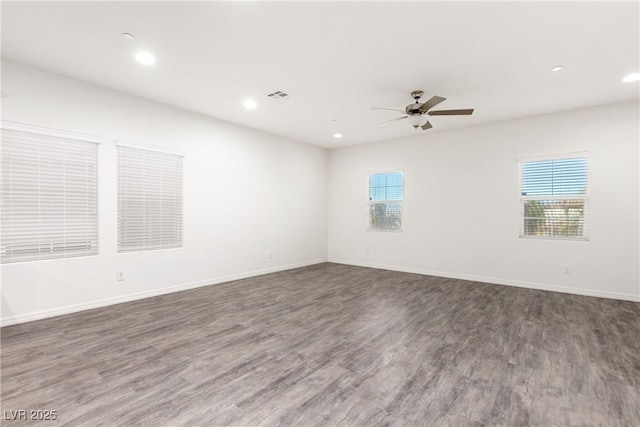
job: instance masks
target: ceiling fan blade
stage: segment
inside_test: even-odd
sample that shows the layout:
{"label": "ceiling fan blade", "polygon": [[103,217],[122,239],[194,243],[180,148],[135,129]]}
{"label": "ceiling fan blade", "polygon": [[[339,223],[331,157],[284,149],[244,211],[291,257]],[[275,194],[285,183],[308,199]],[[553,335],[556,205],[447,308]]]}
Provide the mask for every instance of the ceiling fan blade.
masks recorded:
{"label": "ceiling fan blade", "polygon": [[390,120],[377,124],[376,126],[382,126],[387,124],[391,122],[397,121],[403,119],[410,117],[408,116],[404,116],[400,117]]}
{"label": "ceiling fan blade", "polygon": [[391,111],[400,112],[404,113],[405,111],[404,110],[394,109],[378,107],[369,108],[372,110],[382,110]]}
{"label": "ceiling fan blade", "polygon": [[457,110],[446,110],[430,111],[429,110],[428,115],[434,116],[441,115],[471,115],[474,111],[474,109],[459,109]]}
{"label": "ceiling fan blade", "polygon": [[445,100],[446,100],[446,98],[438,96],[434,96],[430,98],[430,99],[420,106],[420,111],[425,112],[437,105]]}
{"label": "ceiling fan blade", "polygon": [[420,127],[424,130],[426,130],[432,128],[432,126],[428,120],[423,126]]}

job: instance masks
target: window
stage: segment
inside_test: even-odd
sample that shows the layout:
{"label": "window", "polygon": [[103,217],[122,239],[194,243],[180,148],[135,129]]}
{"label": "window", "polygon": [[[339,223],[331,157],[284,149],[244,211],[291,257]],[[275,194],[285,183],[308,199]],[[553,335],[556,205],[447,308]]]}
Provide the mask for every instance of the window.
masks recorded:
{"label": "window", "polygon": [[8,263],[83,256],[98,254],[97,181],[98,142],[89,137],[3,122],[1,133],[1,175],[2,181],[0,193],[1,203],[1,229],[0,258],[2,263]]}
{"label": "window", "polygon": [[402,222],[403,179],[403,172],[390,172],[388,173],[378,173],[369,175],[369,229],[373,231],[400,231]]}
{"label": "window", "polygon": [[588,158],[584,155],[569,155],[530,160],[524,160],[520,161],[521,183],[521,237],[567,238],[574,239],[587,239],[586,220],[586,213],[588,197]]}
{"label": "window", "polygon": [[118,179],[118,252],[124,252],[176,248],[182,246],[182,170],[183,156],[175,154],[153,150],[119,142],[117,147]]}

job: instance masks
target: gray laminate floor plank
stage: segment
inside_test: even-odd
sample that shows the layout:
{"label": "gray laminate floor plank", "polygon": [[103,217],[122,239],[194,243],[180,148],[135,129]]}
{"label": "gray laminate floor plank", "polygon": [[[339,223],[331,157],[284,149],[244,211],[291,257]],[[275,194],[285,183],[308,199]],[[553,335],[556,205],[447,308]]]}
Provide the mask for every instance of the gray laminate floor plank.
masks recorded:
{"label": "gray laminate floor plank", "polygon": [[[640,426],[640,304],[326,263],[3,328],[1,340],[1,405],[4,417],[18,409],[58,410],[58,420],[37,425],[262,426],[341,426],[358,425],[423,426],[567,426]],[[35,423],[3,419],[3,425],[26,425]]]}

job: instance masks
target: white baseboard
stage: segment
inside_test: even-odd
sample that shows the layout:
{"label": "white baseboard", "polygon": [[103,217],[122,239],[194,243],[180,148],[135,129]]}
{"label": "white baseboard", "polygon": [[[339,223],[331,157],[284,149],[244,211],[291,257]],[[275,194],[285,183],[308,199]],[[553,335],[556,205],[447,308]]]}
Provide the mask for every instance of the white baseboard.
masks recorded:
{"label": "white baseboard", "polygon": [[637,302],[640,302],[640,295],[629,294],[579,288],[568,287],[539,283],[487,277],[444,272],[434,271],[408,267],[401,267],[355,261],[331,258],[327,262],[342,264],[373,268],[411,273],[471,281],[509,286],[564,293],[605,298]]}
{"label": "white baseboard", "polygon": [[195,282],[185,283],[147,291],[135,293],[83,303],[23,314],[9,316],[1,319],[0,326],[6,326],[38,320],[82,311],[146,298],[190,289],[258,276],[271,273],[303,267],[327,262],[326,258],[314,260],[248,272],[209,279]]}
{"label": "white baseboard", "polygon": [[531,282],[527,282],[435,271],[406,267],[402,267],[338,259],[319,259],[232,275],[194,282],[175,285],[167,287],[72,305],[34,312],[5,317],[0,320],[1,327],[38,320],[131,301],[211,285],[263,275],[327,262],[396,271],[449,278],[478,282],[541,290],[613,299],[629,301],[640,302],[640,295],[627,294],[579,288],[574,288]]}

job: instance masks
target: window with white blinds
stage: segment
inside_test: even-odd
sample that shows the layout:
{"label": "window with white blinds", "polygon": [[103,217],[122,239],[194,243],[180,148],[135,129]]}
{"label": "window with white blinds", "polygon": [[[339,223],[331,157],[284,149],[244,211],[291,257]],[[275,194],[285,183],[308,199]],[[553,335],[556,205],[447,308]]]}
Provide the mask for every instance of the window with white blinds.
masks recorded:
{"label": "window with white blinds", "polygon": [[388,173],[377,173],[369,175],[369,231],[401,231],[402,219],[403,183],[403,172],[390,172]]}
{"label": "window with white blinds", "polygon": [[98,143],[53,134],[39,133],[39,129],[26,131],[8,128],[3,125],[0,144],[1,154],[1,224],[0,257],[2,263],[7,263],[93,255],[98,254],[97,173]]}
{"label": "window with white blinds", "polygon": [[584,155],[573,155],[569,156],[559,156],[529,160],[520,160],[521,208],[520,237],[533,237],[575,239],[587,239],[586,215],[588,196],[588,158]]}
{"label": "window with white blinds", "polygon": [[118,252],[142,251],[182,247],[182,231],[183,200],[182,177],[183,157],[180,155],[119,144],[117,148],[118,180]]}

